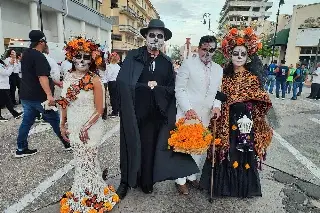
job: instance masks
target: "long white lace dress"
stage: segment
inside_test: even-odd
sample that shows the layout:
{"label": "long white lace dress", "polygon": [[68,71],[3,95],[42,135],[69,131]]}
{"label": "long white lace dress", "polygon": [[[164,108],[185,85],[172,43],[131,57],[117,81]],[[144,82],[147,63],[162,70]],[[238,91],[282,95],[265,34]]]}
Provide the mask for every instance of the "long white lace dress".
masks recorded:
{"label": "long white lace dress", "polygon": [[57,102],[63,107],[67,107],[67,119],[70,142],[74,152],[75,168],[74,181],[71,191],[66,193],[60,201],[61,206],[60,211],[62,213],[102,213],[110,211],[119,200],[118,196],[115,192],[114,187],[106,184],[102,177],[102,173],[98,157],[99,144],[105,131],[105,127],[102,119],[100,118],[88,131],[89,137],[90,139],[84,144],[79,138],[80,129],[90,118],[95,111],[94,100],[94,96],[92,88],[92,78],[96,75],[89,72],[85,76],[79,77],[72,73],[68,73],[65,78],[63,88],[61,94],[61,99]]}

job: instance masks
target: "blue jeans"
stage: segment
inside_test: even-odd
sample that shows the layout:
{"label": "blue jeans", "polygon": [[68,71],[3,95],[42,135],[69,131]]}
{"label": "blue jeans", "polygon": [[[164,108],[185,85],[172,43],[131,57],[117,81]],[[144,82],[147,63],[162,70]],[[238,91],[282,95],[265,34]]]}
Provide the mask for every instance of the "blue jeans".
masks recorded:
{"label": "blue jeans", "polygon": [[298,94],[301,94],[302,93],[302,89],[304,84],[303,82],[300,82],[299,86],[299,90]]}
{"label": "blue jeans", "polygon": [[290,93],[293,85],[293,82],[291,81],[287,81],[286,84],[286,88],[288,95]]}
{"label": "blue jeans", "polygon": [[279,98],[279,91],[281,86],[282,98],[285,98],[286,88],[286,81],[284,80],[276,80],[276,97]]}
{"label": "blue jeans", "polygon": [[29,132],[31,128],[35,121],[36,116],[40,113],[42,113],[43,117],[43,119],[51,125],[53,129],[56,134],[60,139],[64,145],[68,144],[68,142],[64,141],[61,135],[60,128],[60,118],[59,113],[52,110],[48,111],[45,111],[41,105],[41,102],[39,101],[21,100],[22,105],[23,107],[23,111],[24,113],[22,122],[20,126],[17,141],[17,146],[19,151],[21,151],[28,148],[28,142],[27,140]]}
{"label": "blue jeans", "polygon": [[293,82],[293,98],[296,99],[297,97],[297,93],[298,87],[300,91],[300,86],[303,85],[303,82]]}
{"label": "blue jeans", "polygon": [[275,81],[276,76],[274,75],[268,75],[267,81],[265,86],[265,90],[268,91],[269,89],[269,93],[273,93],[273,92]]}

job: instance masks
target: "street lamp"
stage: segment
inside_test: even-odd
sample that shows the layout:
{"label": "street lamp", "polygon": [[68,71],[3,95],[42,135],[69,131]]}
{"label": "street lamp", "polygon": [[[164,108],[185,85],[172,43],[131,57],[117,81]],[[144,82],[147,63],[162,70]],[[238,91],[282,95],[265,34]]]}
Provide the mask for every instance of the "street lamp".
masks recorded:
{"label": "street lamp", "polygon": [[203,16],[203,22],[202,22],[205,26],[207,22],[206,18],[207,20],[208,18],[208,30],[214,34],[214,33],[211,29],[211,19],[210,18],[211,14],[209,13],[204,13]]}
{"label": "street lamp", "polygon": [[39,0],[39,6],[40,14],[40,18],[41,30],[43,33],[43,23],[42,8],[42,0]]}
{"label": "street lamp", "polygon": [[277,33],[278,25],[280,10],[281,5],[285,4],[284,3],[284,0],[280,0],[279,2],[277,14],[276,13],[277,17],[276,22],[276,26],[273,40],[272,55],[272,59],[271,61],[273,62],[275,50],[275,45]]}

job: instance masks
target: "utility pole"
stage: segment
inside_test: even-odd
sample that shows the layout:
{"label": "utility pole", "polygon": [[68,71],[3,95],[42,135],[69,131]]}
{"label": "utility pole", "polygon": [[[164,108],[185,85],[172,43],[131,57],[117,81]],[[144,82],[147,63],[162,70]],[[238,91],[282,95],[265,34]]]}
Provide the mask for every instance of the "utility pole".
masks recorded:
{"label": "utility pole", "polygon": [[39,0],[39,6],[40,14],[40,18],[41,30],[43,33],[43,23],[42,8],[42,0]]}
{"label": "utility pole", "polygon": [[272,53],[272,60],[271,60],[273,63],[275,51],[275,45],[277,33],[278,25],[280,10],[281,5],[284,4],[284,0],[280,0],[279,3],[278,10],[276,16],[277,14],[276,25],[274,36],[273,42]]}
{"label": "utility pole", "polygon": [[209,13],[204,13],[203,16],[203,22],[202,22],[205,26],[207,22],[206,19],[208,19],[208,28],[209,32],[213,33],[214,35],[214,33],[211,29],[211,19],[210,18],[211,14]]}

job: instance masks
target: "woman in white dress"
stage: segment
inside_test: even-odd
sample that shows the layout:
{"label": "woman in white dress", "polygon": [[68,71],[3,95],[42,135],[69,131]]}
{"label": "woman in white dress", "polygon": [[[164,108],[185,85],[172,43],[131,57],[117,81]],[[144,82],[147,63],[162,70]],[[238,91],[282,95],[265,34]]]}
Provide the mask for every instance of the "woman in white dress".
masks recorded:
{"label": "woman in white dress", "polygon": [[99,144],[104,132],[104,124],[101,117],[104,109],[104,88],[99,77],[95,72],[102,61],[97,45],[91,41],[82,38],[78,38],[69,42],[66,47],[66,55],[69,60],[73,62],[73,67],[71,71],[65,75],[61,97],[57,102],[62,107],[61,130],[62,136],[70,142],[74,152],[75,164],[75,172],[73,185],[71,191],[64,194],[60,202],[61,206],[60,213],[102,213],[111,211],[115,204],[119,202],[119,198],[112,186],[108,186],[103,180],[98,157]]}

